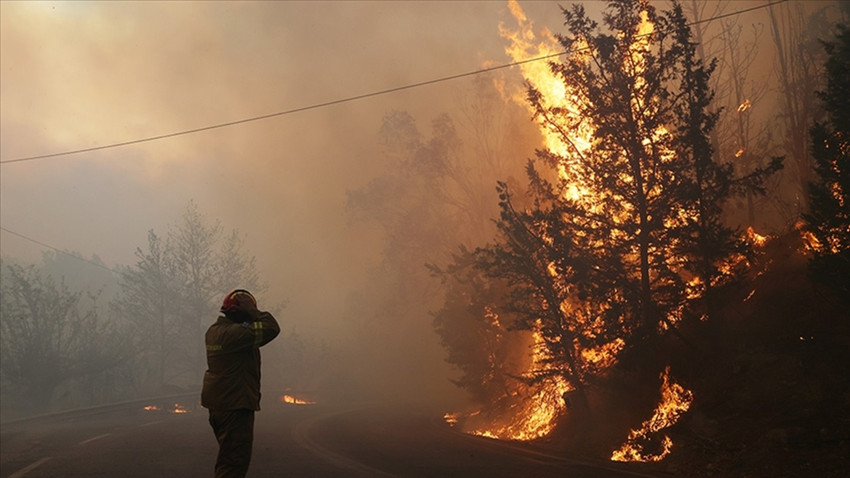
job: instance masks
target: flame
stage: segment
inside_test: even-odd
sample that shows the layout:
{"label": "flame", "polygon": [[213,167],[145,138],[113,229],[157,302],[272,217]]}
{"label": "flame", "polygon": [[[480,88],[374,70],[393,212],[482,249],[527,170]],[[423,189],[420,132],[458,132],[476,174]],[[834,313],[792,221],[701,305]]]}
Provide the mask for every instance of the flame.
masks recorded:
{"label": "flame", "polygon": [[812,232],[804,229],[801,233],[804,248],[807,250],[817,252],[821,252],[825,250],[824,246],[821,242]]}
{"label": "flame", "polygon": [[174,403],[173,410],[172,408],[171,413],[176,414],[184,414],[189,412],[188,410],[178,403]]}
{"label": "flame", "polygon": [[755,231],[752,227],[748,227],[746,233],[747,237],[753,245],[758,247],[763,248],[767,242],[770,236],[761,235],[755,232]]}
{"label": "flame", "polygon": [[529,441],[547,436],[554,429],[557,417],[561,415],[565,409],[564,395],[573,388],[562,378],[557,377],[539,387],[530,398],[524,399],[520,397],[520,403],[514,405],[515,415],[500,423],[493,424],[488,427],[475,429],[468,432],[472,434],[490,438],[506,440]]}
{"label": "flame", "polygon": [[[553,58],[562,52],[555,37],[548,29],[541,30],[538,35],[534,33],[533,23],[527,19],[518,3],[514,0],[509,0],[509,8],[517,23],[517,30],[508,29],[503,23],[499,25],[500,35],[508,41],[505,51],[514,62],[522,62],[534,58],[548,57]],[[575,119],[579,116],[577,92],[569,89],[563,80],[553,73],[547,61],[533,61],[519,64],[523,78],[542,94],[542,103],[545,108],[564,108],[567,117]],[[538,118],[545,147],[550,151],[566,158],[571,151],[581,158],[592,146],[593,126],[585,121],[579,128],[580,133],[566,139],[557,126],[547,125],[543,118]],[[524,88],[517,88],[511,96],[514,101],[526,107],[531,108],[526,99]],[[575,185],[566,193],[576,200],[583,192]],[[560,172],[562,177],[569,176],[570,169],[568,164],[563,164]],[[579,50],[584,47],[580,45]]]}
{"label": "flame", "polygon": [[143,407],[143,410],[148,411],[159,411],[160,409],[160,408],[154,405],[150,405]]}
{"label": "flame", "polygon": [[749,99],[747,99],[742,103],[741,103],[737,109],[737,113],[741,113],[745,112],[751,108],[751,103]]}
{"label": "flame", "polygon": [[616,338],[615,340],[596,348],[589,348],[582,350],[581,354],[584,361],[595,366],[597,369],[606,369],[613,365],[616,360],[618,353],[625,347],[625,341],[620,338]]}
{"label": "flame", "polygon": [[[493,419],[479,410],[463,416],[459,413],[446,413],[443,418],[450,426],[454,426],[463,418],[464,422],[461,427],[465,433],[496,439],[526,441],[533,440],[547,436],[555,427],[557,420],[566,410],[565,394],[574,389],[567,381],[558,375],[553,375],[541,383],[530,385],[521,382],[514,390],[497,400],[506,412]],[[534,332],[533,356],[527,372],[541,371],[542,361],[547,353],[541,332]]]}
{"label": "flame", "polygon": [[283,394],[280,399],[282,403],[292,404],[297,405],[311,405],[316,402],[296,397],[288,394]]}
{"label": "flame", "polygon": [[693,400],[693,393],[680,385],[669,381],[669,374],[670,368],[668,365],[662,375],[661,400],[652,417],[643,423],[640,429],[631,431],[626,441],[620,449],[613,451],[611,461],[637,461],[644,462],[661,460],[671,452],[673,441],[665,434],[660,443],[660,451],[654,452],[645,450],[645,444],[652,438],[650,434],[656,433],[675,424],[690,407]]}
{"label": "flame", "polygon": [[460,414],[458,413],[445,413],[443,418],[451,427],[455,426],[458,422]]}
{"label": "flame", "polygon": [[[532,22],[528,20],[517,1],[509,0],[508,7],[516,23],[516,28],[509,28],[503,23],[499,24],[500,35],[507,40],[506,53],[519,67],[526,82],[539,92],[543,111],[557,111],[556,116],[544,117],[527,101],[524,89],[518,88],[505,97],[525,106],[534,114],[546,149],[561,158],[558,168],[559,177],[564,180],[564,197],[574,201],[581,201],[591,210],[601,207],[602,202],[591,196],[590,190],[576,178],[582,178],[580,167],[593,145],[595,126],[591,120],[580,114],[586,98],[581,98],[578,90],[565,83],[561,77],[553,73],[547,61],[525,61],[534,58],[556,58],[562,51],[560,44],[547,28],[535,34]],[[504,414],[491,421],[480,411],[467,415],[465,423],[468,433],[494,438],[516,440],[532,440],[546,436],[553,430],[558,418],[567,410],[565,395],[575,388],[554,370],[541,384],[519,386],[500,399]],[[644,80],[639,75],[645,67],[654,28],[644,11],[637,38],[630,50],[629,68],[634,68],[639,83]],[[581,359],[589,366],[601,370],[611,366],[625,343],[622,338],[602,346],[581,351]],[[545,372],[545,358],[551,355],[539,331],[533,331],[532,357],[526,374]],[[582,61],[590,61],[586,42],[578,41],[570,54]],[[659,128],[644,143],[649,148],[655,140],[669,133],[663,128]],[[634,108],[646,109],[647,99],[637,95],[630,101]],[[458,423],[459,414],[447,414],[443,418],[451,425]],[[578,305],[566,302],[557,305],[565,312]],[[556,278],[559,274],[553,262],[548,267],[549,273]],[[592,313],[586,313],[590,324],[593,320]],[[503,84],[498,83],[499,91],[505,91]],[[629,210],[624,205],[623,214],[630,214]],[[672,152],[664,157],[672,158]]]}

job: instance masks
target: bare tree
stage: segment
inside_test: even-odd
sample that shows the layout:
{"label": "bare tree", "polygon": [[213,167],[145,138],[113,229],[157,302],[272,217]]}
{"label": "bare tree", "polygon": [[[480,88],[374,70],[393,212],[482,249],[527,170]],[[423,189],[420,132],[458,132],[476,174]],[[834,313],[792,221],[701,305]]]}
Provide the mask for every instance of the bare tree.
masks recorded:
{"label": "bare tree", "polygon": [[813,177],[813,163],[809,148],[808,129],[822,114],[816,101],[815,93],[822,85],[822,50],[817,41],[819,35],[830,30],[826,17],[825,8],[810,15],[802,2],[787,2],[780,5],[771,5],[768,9],[770,21],[770,30],[776,53],[775,69],[783,108],[777,119],[783,131],[784,149],[790,157],[790,171],[794,185],[795,209],[794,220],[809,209],[807,188]]}
{"label": "bare tree", "polygon": [[[764,31],[764,24],[754,23],[745,28],[738,16],[711,20],[716,17],[723,17],[730,4],[722,2],[707,2],[692,0],[685,4],[694,23],[692,29],[699,57],[707,62],[716,59],[716,67],[711,79],[710,86],[715,93],[711,107],[720,113],[716,127],[709,134],[716,161],[734,164],[736,174],[744,176],[768,165],[770,157],[775,155],[771,130],[766,122],[754,120],[754,112],[766,115],[768,87],[767,74],[758,68],[757,63],[763,60],[759,47]],[[742,198],[735,198],[727,212],[731,222],[761,229],[782,226],[768,214],[772,211],[786,217],[787,201],[782,197],[777,176],[767,179],[774,184],[764,195],[755,194],[751,191],[746,192]],[[736,211],[743,211],[743,217],[739,218]]]}

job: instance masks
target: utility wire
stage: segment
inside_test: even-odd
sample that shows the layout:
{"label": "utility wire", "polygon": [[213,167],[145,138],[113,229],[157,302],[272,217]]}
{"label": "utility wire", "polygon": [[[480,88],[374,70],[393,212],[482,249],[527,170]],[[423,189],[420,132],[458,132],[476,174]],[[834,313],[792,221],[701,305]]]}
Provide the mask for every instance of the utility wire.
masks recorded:
{"label": "utility wire", "polygon": [[[0,161],[0,164],[5,164],[30,161],[96,151],[149,142],[216,129],[307,111],[374,97],[425,86],[510,68],[528,63],[540,61],[560,56],[565,54],[578,52],[590,47],[560,52],[467,72],[424,81],[325,102],[263,115],[176,132],[127,141],[80,149],[48,154],[32,156]],[[687,24],[691,26],[725,18],[783,3],[789,0],[776,0],[768,3],[697,21]]]}
{"label": "utility wire", "polygon": [[55,247],[19,233],[15,232],[0,225],[0,230],[41,246],[52,250],[56,252],[90,264],[106,270],[112,273],[117,273],[117,272],[103,264],[90,260],[84,258],[59,249]]}

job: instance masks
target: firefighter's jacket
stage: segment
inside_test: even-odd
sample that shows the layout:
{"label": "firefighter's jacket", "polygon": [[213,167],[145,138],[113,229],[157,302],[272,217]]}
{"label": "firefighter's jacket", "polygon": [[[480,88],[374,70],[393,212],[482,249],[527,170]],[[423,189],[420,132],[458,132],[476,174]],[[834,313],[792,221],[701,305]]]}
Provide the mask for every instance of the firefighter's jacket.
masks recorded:
{"label": "firefighter's jacket", "polygon": [[214,324],[210,326],[205,335],[208,368],[204,374],[201,401],[202,406],[212,410],[260,409],[260,372],[261,364],[259,348],[274,339],[280,333],[280,328],[274,317],[268,312],[259,312],[250,322],[236,323],[229,319],[222,313]]}

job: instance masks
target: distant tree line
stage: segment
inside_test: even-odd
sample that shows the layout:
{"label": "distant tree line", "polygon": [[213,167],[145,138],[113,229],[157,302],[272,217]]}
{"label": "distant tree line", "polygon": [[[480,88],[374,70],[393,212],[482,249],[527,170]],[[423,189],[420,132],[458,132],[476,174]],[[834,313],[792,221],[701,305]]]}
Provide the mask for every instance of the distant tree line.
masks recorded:
{"label": "distant tree line", "polygon": [[[76,254],[46,252],[41,265],[23,265],[7,259],[1,263],[0,364],[4,413],[22,414],[193,390],[199,384],[205,365],[203,338],[206,327],[215,320],[222,296],[226,291],[240,286],[260,295],[265,289],[256,270],[254,257],[245,253],[243,237],[236,230],[226,234],[220,222],[210,222],[191,201],[179,221],[162,236],[151,230],[148,234],[146,247],[136,248],[137,263],[110,271],[97,257],[87,261]],[[289,360],[304,366],[305,342],[293,330],[284,334]],[[285,369],[282,380],[294,379],[299,372]]]}

